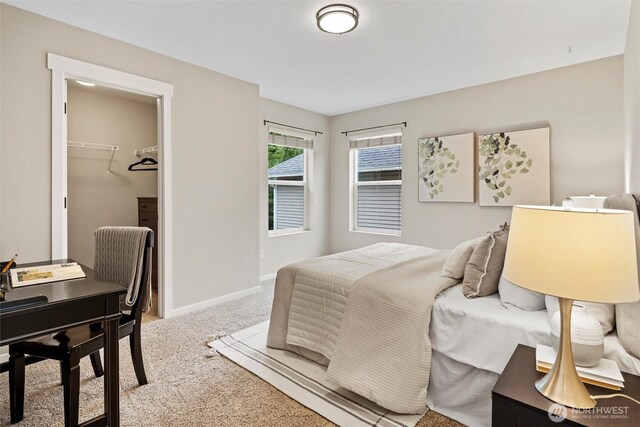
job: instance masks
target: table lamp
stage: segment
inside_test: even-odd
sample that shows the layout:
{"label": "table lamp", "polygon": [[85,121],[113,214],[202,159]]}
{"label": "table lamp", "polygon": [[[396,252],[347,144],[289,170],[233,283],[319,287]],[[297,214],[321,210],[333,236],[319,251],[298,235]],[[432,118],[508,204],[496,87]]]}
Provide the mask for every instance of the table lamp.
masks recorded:
{"label": "table lamp", "polygon": [[580,380],[575,368],[571,345],[571,316],[573,300],[603,303],[623,303],[637,301],[640,297],[635,242],[634,216],[630,211],[602,209],[564,209],[560,207],[514,206],[513,210],[503,275],[508,281],[521,287],[559,298],[561,318],[560,342],[555,362],[549,373],[536,382],[535,386],[540,393],[552,401],[574,408],[585,409],[596,407],[596,403]]}

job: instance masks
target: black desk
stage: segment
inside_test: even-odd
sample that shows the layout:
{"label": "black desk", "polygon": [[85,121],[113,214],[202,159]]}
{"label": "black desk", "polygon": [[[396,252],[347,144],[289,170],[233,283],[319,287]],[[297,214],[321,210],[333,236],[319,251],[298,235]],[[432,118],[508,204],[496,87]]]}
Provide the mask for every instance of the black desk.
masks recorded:
{"label": "black desk", "polygon": [[[125,288],[114,283],[99,280],[94,271],[85,266],[81,266],[87,278],[28,286],[13,289],[6,294],[6,300],[16,300],[39,295],[46,295],[49,303],[31,306],[0,314],[0,347],[43,335],[54,333],[84,324],[104,322],[105,341],[104,356],[105,360],[104,393],[104,401],[105,413],[80,425],[83,426],[106,426],[115,427],[119,426],[119,321],[121,315],[119,305],[119,297],[127,292]],[[67,259],[27,264],[21,264],[20,267],[73,262]]]}

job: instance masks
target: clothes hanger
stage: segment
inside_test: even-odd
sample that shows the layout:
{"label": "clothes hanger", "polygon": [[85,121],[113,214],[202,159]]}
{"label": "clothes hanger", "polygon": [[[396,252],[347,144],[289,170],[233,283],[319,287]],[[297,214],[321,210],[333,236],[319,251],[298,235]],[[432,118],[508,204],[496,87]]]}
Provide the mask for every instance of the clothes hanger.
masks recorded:
{"label": "clothes hanger", "polygon": [[150,166],[157,165],[158,163],[155,159],[147,157],[139,161],[130,165],[129,164],[128,170],[131,171],[158,171],[157,167],[155,168],[146,167],[144,168],[133,168],[136,166]]}

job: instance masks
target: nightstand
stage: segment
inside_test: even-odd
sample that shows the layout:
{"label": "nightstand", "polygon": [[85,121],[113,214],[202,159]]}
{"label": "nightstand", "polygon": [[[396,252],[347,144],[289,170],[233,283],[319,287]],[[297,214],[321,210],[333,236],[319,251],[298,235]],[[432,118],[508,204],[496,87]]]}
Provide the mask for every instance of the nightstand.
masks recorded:
{"label": "nightstand", "polygon": [[[518,345],[492,392],[492,427],[529,427],[566,425],[577,426],[637,426],[640,419],[640,405],[628,399],[619,397],[608,399],[598,399],[598,404],[596,408],[589,410],[575,410],[566,407],[566,417],[554,417],[553,421],[548,411],[554,403],[543,396],[535,389],[534,382],[545,375],[535,370],[535,349],[524,345]],[[621,392],[640,401],[640,377],[623,373],[625,380],[625,387]],[[612,390],[586,385],[591,395],[605,395],[618,393]],[[565,413],[560,406],[560,415]]]}
{"label": "nightstand", "polygon": [[151,272],[152,288],[156,292],[158,288],[158,240],[159,236],[158,231],[158,208],[157,197],[138,197],[138,226],[151,228],[154,233],[156,243],[152,249],[152,268]]}

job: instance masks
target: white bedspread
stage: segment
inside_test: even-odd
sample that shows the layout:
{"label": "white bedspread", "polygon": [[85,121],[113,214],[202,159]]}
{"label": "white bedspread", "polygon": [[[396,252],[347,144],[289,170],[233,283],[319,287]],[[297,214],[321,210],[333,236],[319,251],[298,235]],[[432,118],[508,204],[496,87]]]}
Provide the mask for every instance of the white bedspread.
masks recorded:
{"label": "white bedspread", "polygon": [[[546,310],[530,312],[514,308],[507,309],[502,306],[498,294],[474,299],[467,299],[462,294],[461,286],[454,286],[442,292],[437,298],[433,308],[430,333],[433,347],[431,372],[428,396],[428,404],[431,409],[465,424],[479,427],[491,425],[491,391],[518,343],[534,347],[539,343],[550,345],[549,329]],[[616,361],[622,371],[638,375],[640,371],[640,361],[624,351],[614,331],[605,336],[604,357]]]}
{"label": "white bedspread", "polygon": [[[451,359],[469,366],[497,374],[501,374],[517,345],[522,344],[533,347],[539,344],[551,345],[548,320],[546,310],[536,311],[527,311],[514,308],[505,308],[500,301],[499,294],[469,300],[462,295],[461,285],[456,285],[442,292],[437,298],[433,308],[430,333],[433,349]],[[637,375],[640,373],[640,361],[629,354],[623,349],[614,330],[605,336],[604,357],[615,361],[622,371]]]}
{"label": "white bedspread", "polygon": [[486,297],[471,299],[465,298],[460,285],[456,285],[442,292],[437,298],[432,312],[431,337],[433,349],[452,359],[470,366],[498,374],[502,372],[516,347],[519,343],[534,347],[539,343],[551,346],[549,325],[546,310],[538,311],[528,311],[517,309],[508,309],[503,306],[497,293]]}

